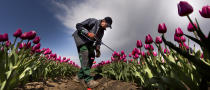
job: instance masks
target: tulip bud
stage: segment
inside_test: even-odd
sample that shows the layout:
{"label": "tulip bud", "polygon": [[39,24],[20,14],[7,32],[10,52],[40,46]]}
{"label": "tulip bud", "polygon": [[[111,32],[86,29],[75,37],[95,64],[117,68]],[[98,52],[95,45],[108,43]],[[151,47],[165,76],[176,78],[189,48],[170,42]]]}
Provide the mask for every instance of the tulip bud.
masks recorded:
{"label": "tulip bud", "polygon": [[11,43],[10,41],[6,41],[6,47],[8,47],[12,44]]}
{"label": "tulip bud", "polygon": [[166,54],[166,51],[169,55],[170,51],[167,49],[164,49],[164,53]]}
{"label": "tulip bud", "polygon": [[[195,30],[192,24],[190,22],[188,25],[188,31],[191,32],[195,31]],[[197,26],[195,22],[194,24],[197,29]]]}
{"label": "tulip bud", "polygon": [[40,42],[40,37],[38,36],[36,37],[35,38],[33,41],[34,44],[36,44]]}
{"label": "tulip bud", "polygon": [[13,33],[13,36],[16,37],[20,37],[22,33],[22,30],[20,28],[16,30],[17,31]]}
{"label": "tulip bud", "polygon": [[35,38],[36,36],[36,32],[35,31],[31,31],[27,33],[28,35],[27,34],[27,39],[31,40]]}
{"label": "tulip bud", "polygon": [[161,33],[166,33],[167,29],[165,23],[161,23],[163,24],[159,24],[158,28],[158,32]]}
{"label": "tulip bud", "polygon": [[25,33],[21,34],[20,38],[24,40],[27,39],[27,33],[29,32],[23,32]]}
{"label": "tulip bud", "polygon": [[157,52],[153,51],[153,56],[157,56]]}
{"label": "tulip bud", "polygon": [[181,16],[186,16],[193,12],[193,8],[188,2],[184,1],[180,1],[178,5],[177,4],[178,8],[178,14]]}
{"label": "tulip bud", "polygon": [[133,54],[129,53],[129,57],[132,57],[132,55]]}
{"label": "tulip bud", "polygon": [[210,18],[210,6],[206,5],[208,6],[203,6],[202,11],[200,9],[199,12],[200,13],[202,17],[206,18]]}
{"label": "tulip bud", "polygon": [[4,41],[3,40],[3,35],[0,34],[0,42]]}
{"label": "tulip bud", "polygon": [[186,40],[184,36],[179,37],[181,38],[181,42],[185,42]]}
{"label": "tulip bud", "polygon": [[183,32],[181,28],[179,26],[178,28],[176,28],[175,33],[176,37],[177,35],[178,37],[183,35]]}
{"label": "tulip bud", "polygon": [[37,44],[33,47],[36,49],[40,49],[40,45],[41,47],[40,43]]}
{"label": "tulip bud", "polygon": [[137,40],[137,43],[136,44],[138,48],[141,48],[142,47],[142,43],[141,40]]}
{"label": "tulip bud", "polygon": [[161,44],[162,42],[162,38],[159,36],[156,37],[156,42],[157,44]]}
{"label": "tulip bud", "polygon": [[3,41],[8,41],[8,34],[6,33],[4,34],[3,35]]}
{"label": "tulip bud", "polygon": [[148,50],[150,49],[150,45],[148,44],[144,44],[145,49]]}
{"label": "tulip bud", "polygon": [[151,44],[153,41],[153,40],[150,34],[149,33],[146,37],[145,43],[147,44]]}

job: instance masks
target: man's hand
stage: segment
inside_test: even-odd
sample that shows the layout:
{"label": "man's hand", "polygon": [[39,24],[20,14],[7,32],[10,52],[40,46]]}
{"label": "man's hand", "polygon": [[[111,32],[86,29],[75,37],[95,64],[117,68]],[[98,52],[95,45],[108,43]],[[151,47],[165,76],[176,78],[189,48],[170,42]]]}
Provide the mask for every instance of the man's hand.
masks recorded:
{"label": "man's hand", "polygon": [[95,35],[94,33],[88,32],[87,36],[91,38],[92,39],[94,39]]}
{"label": "man's hand", "polygon": [[96,48],[96,56],[97,58],[100,57],[101,53],[100,52],[100,46],[97,45]]}
{"label": "man's hand", "polygon": [[100,50],[96,50],[96,56],[97,58],[100,57],[101,53],[100,54]]}

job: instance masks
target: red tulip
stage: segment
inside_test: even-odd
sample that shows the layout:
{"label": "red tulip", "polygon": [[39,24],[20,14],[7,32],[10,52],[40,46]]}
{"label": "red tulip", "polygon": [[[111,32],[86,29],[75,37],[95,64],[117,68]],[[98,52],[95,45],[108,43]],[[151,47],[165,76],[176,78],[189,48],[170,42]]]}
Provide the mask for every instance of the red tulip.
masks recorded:
{"label": "red tulip", "polygon": [[156,39],[156,43],[158,44],[162,43],[162,38],[159,36],[157,36]]}
{"label": "red tulip", "polygon": [[183,32],[181,28],[179,26],[178,28],[176,28],[175,33],[176,37],[177,35],[178,37],[183,35]]}
{"label": "red tulip", "polygon": [[137,43],[136,44],[138,48],[141,48],[142,47],[142,43],[141,40],[137,40]]}
{"label": "red tulip", "polygon": [[178,8],[178,14],[181,16],[186,16],[193,12],[193,8],[188,2],[184,1],[180,1],[178,5],[177,4]]}
{"label": "red tulip", "polygon": [[202,11],[200,9],[199,11],[202,17],[206,18],[210,18],[210,6],[206,5],[208,6],[203,6]]}
{"label": "red tulip", "polygon": [[16,37],[20,37],[22,33],[22,30],[20,28],[16,30],[17,31],[13,33],[13,36]]}
{"label": "red tulip", "polygon": [[[195,30],[192,24],[190,22],[188,25],[188,31],[191,32],[195,31]],[[195,22],[194,24],[197,29],[197,26]]]}
{"label": "red tulip", "polygon": [[38,36],[36,37],[35,38],[33,41],[34,44],[36,44],[40,42],[40,37]]}
{"label": "red tulip", "polygon": [[167,29],[165,23],[161,23],[163,24],[159,24],[158,28],[158,32],[161,33],[166,33]]}
{"label": "red tulip", "polygon": [[153,40],[150,34],[149,33],[146,37],[145,43],[147,44],[151,44],[153,41]]}

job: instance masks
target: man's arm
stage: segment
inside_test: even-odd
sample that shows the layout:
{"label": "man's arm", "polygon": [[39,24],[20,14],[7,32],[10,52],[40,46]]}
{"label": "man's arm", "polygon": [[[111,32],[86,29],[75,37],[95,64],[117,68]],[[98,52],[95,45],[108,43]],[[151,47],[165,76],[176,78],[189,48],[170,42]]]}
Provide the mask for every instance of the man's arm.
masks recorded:
{"label": "man's arm", "polygon": [[103,34],[104,36],[104,33],[100,33],[102,34],[97,37],[96,46],[96,51],[98,48],[99,50],[101,45]]}
{"label": "man's arm", "polygon": [[88,18],[90,19],[87,19],[84,21],[80,23],[77,23],[76,25],[76,29],[80,32],[85,34],[86,35],[87,35],[89,31],[85,28],[84,29],[85,26],[89,27],[95,24],[94,21],[97,19],[92,18]]}

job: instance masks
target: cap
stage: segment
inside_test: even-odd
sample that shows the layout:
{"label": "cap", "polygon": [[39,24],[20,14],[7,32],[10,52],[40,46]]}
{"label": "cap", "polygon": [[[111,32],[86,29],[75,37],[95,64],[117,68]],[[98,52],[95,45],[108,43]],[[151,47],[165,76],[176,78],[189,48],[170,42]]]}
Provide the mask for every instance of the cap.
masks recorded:
{"label": "cap", "polygon": [[104,20],[106,21],[107,25],[108,28],[109,26],[112,30],[111,23],[112,25],[112,18],[110,17],[105,17]]}

